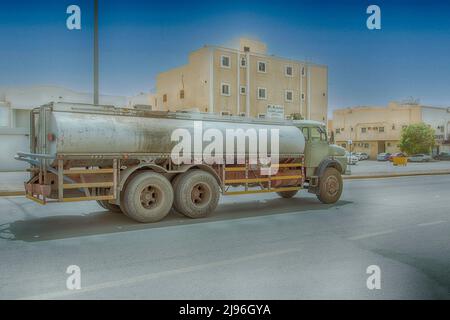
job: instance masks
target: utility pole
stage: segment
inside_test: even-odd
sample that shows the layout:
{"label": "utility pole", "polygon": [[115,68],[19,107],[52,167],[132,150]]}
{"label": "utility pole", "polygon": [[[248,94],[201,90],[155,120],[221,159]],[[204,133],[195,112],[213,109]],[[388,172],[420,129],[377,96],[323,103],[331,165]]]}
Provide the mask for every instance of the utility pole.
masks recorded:
{"label": "utility pole", "polygon": [[98,35],[98,0],[94,0],[94,46],[93,69],[93,84],[94,88],[93,97],[93,101],[94,105],[98,105],[99,103],[99,58]]}

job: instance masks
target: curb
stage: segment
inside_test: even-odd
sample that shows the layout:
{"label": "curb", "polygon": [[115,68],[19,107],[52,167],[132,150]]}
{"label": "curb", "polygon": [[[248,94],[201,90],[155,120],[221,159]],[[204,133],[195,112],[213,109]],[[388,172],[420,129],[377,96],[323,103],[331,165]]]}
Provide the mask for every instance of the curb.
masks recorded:
{"label": "curb", "polygon": [[25,194],[25,192],[23,191],[0,191],[0,196],[24,196]]}
{"label": "curb", "polygon": [[343,175],[343,179],[349,180],[356,179],[367,179],[386,178],[397,177],[418,176],[443,175],[450,174],[450,171],[437,171],[433,172],[414,172],[406,173],[408,172],[402,173],[385,174],[365,175],[354,175],[356,176]]}

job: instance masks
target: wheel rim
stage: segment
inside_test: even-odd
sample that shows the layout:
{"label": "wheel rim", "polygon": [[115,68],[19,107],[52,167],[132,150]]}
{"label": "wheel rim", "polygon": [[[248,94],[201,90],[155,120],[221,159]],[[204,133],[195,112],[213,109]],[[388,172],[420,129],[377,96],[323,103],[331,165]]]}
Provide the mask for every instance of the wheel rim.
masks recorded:
{"label": "wheel rim", "polygon": [[210,201],[211,195],[211,191],[208,185],[203,183],[198,183],[193,186],[191,193],[191,199],[193,204],[197,206],[201,206],[206,204]]}
{"label": "wheel rim", "polygon": [[140,197],[141,205],[146,209],[152,209],[159,205],[161,198],[161,191],[157,188],[151,185],[144,187],[142,191],[141,192]]}
{"label": "wheel rim", "polygon": [[335,196],[338,193],[339,189],[339,183],[338,179],[334,176],[328,176],[325,182],[326,190],[327,194],[331,196]]}

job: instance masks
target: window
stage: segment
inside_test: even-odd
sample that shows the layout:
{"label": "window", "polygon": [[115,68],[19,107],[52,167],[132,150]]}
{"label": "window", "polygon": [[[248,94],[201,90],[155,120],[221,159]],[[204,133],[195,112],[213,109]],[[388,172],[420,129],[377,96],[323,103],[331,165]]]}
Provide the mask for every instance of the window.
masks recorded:
{"label": "window", "polygon": [[179,93],[180,99],[184,99],[185,95],[184,89],[183,89],[181,90],[180,91],[180,95]]}
{"label": "window", "polygon": [[366,133],[367,132],[367,128],[363,127],[365,128],[361,128],[361,133]]}
{"label": "window", "polygon": [[305,127],[303,127],[302,130],[302,132],[304,136],[306,141],[309,141],[309,128]]}
{"label": "window", "polygon": [[250,52],[250,47],[246,46],[244,46],[244,52]]}
{"label": "window", "polygon": [[305,101],[305,94],[303,93],[301,93],[301,100],[304,101]]}
{"label": "window", "polygon": [[258,72],[262,73],[266,73],[267,68],[266,67],[266,62],[260,61],[258,61]]}
{"label": "window", "polygon": [[247,66],[247,62],[245,57],[243,57],[245,56],[241,57],[240,62],[240,66],[244,68]]}
{"label": "window", "polygon": [[293,67],[291,66],[285,66],[285,75],[289,77],[292,77],[293,75]]}
{"label": "window", "polygon": [[395,124],[392,125],[392,130],[395,130]]}
{"label": "window", "polygon": [[221,58],[221,67],[226,68],[230,68],[231,66],[231,64],[230,57],[226,55],[222,55]]}
{"label": "window", "polygon": [[340,134],[341,131],[340,128],[337,128],[336,130],[336,134]]}
{"label": "window", "polygon": [[321,128],[317,127],[312,127],[310,131],[311,137],[311,141],[326,141],[326,135],[324,131]]}
{"label": "window", "polygon": [[230,86],[228,83],[222,83],[221,86],[221,94],[225,96],[229,96],[231,95]]}
{"label": "window", "polygon": [[369,148],[369,144],[368,143],[364,143],[364,148]]}
{"label": "window", "polygon": [[257,90],[257,99],[267,100],[265,99],[267,99],[266,88],[264,88],[258,87]]}
{"label": "window", "polygon": [[163,94],[163,102],[167,102],[167,94]]}
{"label": "window", "polygon": [[242,95],[246,95],[246,86],[240,86],[240,94]]}
{"label": "window", "polygon": [[10,124],[10,111],[9,107],[5,106],[0,106],[0,127],[8,127]]}
{"label": "window", "polygon": [[229,116],[232,114],[227,110],[223,110],[222,112],[221,110],[221,115],[224,116]]}
{"label": "window", "polygon": [[264,113],[259,113],[258,116],[258,118],[263,119],[267,118],[266,117],[266,114]]}
{"label": "window", "polygon": [[380,132],[385,132],[384,127],[379,127],[379,132],[382,133]]}
{"label": "window", "polygon": [[285,101],[288,102],[292,102],[293,100],[293,91],[291,90],[286,90],[285,93]]}
{"label": "window", "polygon": [[305,75],[305,68],[303,65],[301,68],[301,76],[304,77]]}

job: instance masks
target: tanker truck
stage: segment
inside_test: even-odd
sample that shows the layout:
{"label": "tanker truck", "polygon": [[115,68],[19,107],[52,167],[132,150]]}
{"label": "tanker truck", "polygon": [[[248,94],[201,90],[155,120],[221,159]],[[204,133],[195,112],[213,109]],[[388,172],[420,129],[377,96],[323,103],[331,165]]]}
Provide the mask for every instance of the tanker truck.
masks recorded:
{"label": "tanker truck", "polygon": [[[30,179],[24,183],[26,197],[42,205],[57,202],[97,201],[100,206],[112,212],[122,213],[139,222],[155,222],[164,218],[172,209],[190,218],[204,217],[213,212],[217,206],[221,195],[226,196],[274,192],[283,198],[292,198],[302,188],[315,195],[323,203],[334,203],[339,200],[343,187],[341,174],[346,171],[347,166],[344,148],[329,144],[324,123],[308,120],[281,120],[259,119],[237,116],[224,116],[207,113],[154,111],[70,103],[51,103],[32,110],[30,114],[30,152],[17,152],[15,159],[29,163]],[[214,150],[212,158],[205,159],[202,154],[213,142],[216,147],[226,145],[226,152]],[[181,138],[192,133],[192,138],[179,153],[184,160],[174,157],[174,150],[180,148]],[[254,152],[260,155],[263,150],[270,156],[271,162],[254,160]],[[258,143],[265,137],[261,133],[275,132],[266,146]],[[251,141],[250,130],[258,130],[260,141],[256,143]],[[228,132],[235,132],[225,144],[217,138],[228,137]],[[272,142],[277,142],[276,151]],[[189,144],[194,146],[189,150]]]}

